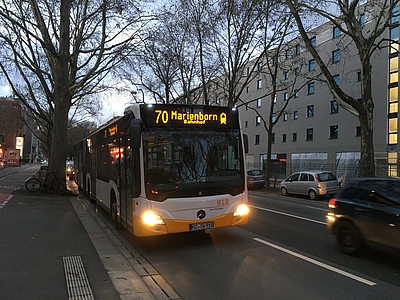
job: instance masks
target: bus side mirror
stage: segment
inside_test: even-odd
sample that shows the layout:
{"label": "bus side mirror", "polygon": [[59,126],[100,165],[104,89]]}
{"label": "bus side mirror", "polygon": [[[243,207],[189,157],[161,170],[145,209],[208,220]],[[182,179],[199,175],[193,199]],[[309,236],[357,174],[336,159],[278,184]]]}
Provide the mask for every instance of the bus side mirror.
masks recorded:
{"label": "bus side mirror", "polygon": [[246,155],[249,151],[248,136],[247,134],[243,134],[244,147],[245,153]]}
{"label": "bus side mirror", "polygon": [[141,135],[143,127],[143,121],[140,119],[133,119],[130,124],[129,131],[129,135],[131,140],[131,144],[132,148],[137,149],[139,149],[141,145]]}

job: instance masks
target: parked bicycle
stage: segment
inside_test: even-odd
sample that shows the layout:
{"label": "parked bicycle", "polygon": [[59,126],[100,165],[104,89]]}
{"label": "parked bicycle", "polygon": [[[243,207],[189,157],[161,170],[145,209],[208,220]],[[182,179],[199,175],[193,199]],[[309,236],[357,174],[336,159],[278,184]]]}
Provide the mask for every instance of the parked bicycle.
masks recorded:
{"label": "parked bicycle", "polygon": [[52,171],[48,172],[39,171],[41,172],[38,172],[32,177],[25,182],[25,186],[28,191],[32,192],[36,192],[44,188],[50,188],[58,193],[62,193],[66,191],[66,179],[57,176],[56,172]]}

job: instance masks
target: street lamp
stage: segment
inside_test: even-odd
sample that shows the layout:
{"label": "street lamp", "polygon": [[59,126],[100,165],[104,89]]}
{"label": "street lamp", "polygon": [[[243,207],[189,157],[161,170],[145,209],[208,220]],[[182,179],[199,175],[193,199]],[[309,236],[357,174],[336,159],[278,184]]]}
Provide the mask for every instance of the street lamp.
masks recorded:
{"label": "street lamp", "polygon": [[131,93],[135,99],[137,99],[136,94],[137,96],[137,91],[141,91],[142,97],[142,103],[145,103],[145,98],[144,93],[142,89],[138,89],[135,91],[131,91]]}

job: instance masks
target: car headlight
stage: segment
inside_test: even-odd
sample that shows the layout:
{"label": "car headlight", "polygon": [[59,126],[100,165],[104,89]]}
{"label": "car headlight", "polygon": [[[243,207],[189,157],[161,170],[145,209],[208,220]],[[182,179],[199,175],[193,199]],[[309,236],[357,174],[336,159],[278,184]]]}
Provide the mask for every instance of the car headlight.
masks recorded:
{"label": "car headlight", "polygon": [[329,223],[331,223],[335,222],[336,218],[334,213],[328,213],[326,216],[326,218]]}
{"label": "car headlight", "polygon": [[164,222],[162,218],[158,215],[151,211],[147,211],[140,215],[141,220],[147,225],[153,226],[151,225],[160,225],[164,224]]}
{"label": "car headlight", "polygon": [[248,214],[249,212],[249,207],[247,205],[243,204],[242,204],[238,206],[234,213],[234,216],[244,216]]}

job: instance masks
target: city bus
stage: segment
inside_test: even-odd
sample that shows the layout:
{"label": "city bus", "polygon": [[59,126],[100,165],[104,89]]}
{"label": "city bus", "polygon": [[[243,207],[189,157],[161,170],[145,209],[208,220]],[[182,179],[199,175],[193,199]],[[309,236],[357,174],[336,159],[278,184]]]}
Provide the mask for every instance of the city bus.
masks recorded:
{"label": "city bus", "polygon": [[75,145],[75,180],[81,190],[85,192],[92,201],[97,203],[109,213],[117,228],[125,227],[138,237],[142,237],[219,228],[246,224],[248,220],[248,195],[245,171],[245,152],[248,146],[247,137],[241,133],[238,111],[234,108],[211,106],[168,104],[135,104],[125,109],[123,116],[114,118],[102,126],[89,136]]}

